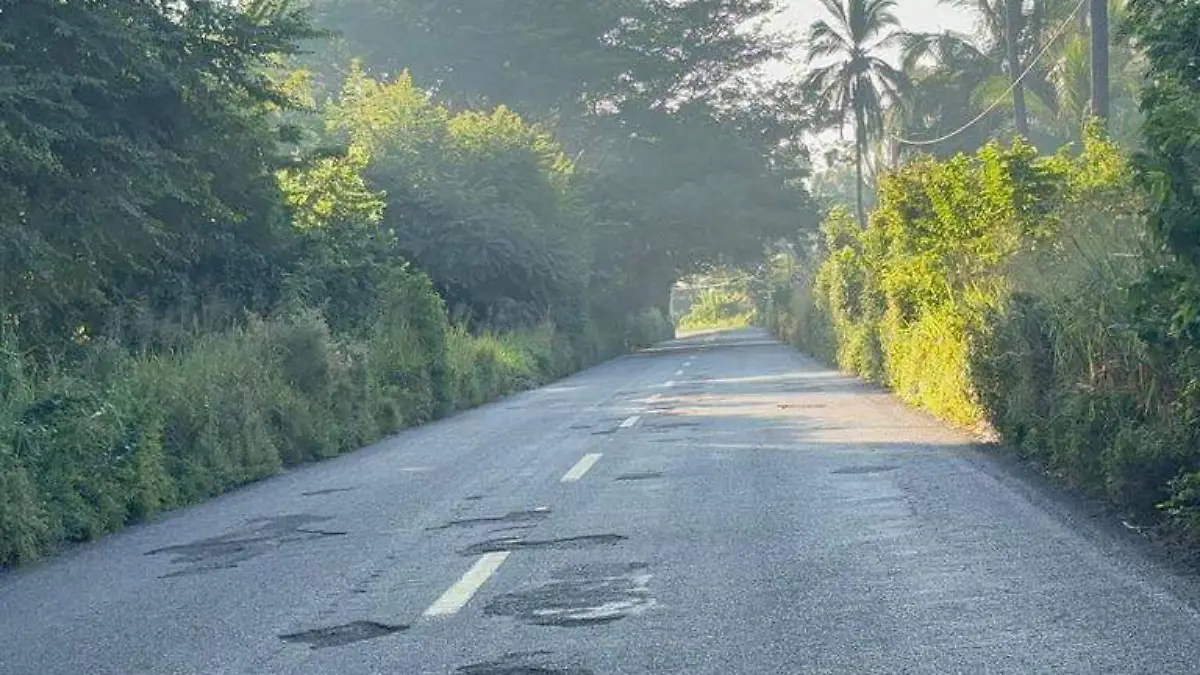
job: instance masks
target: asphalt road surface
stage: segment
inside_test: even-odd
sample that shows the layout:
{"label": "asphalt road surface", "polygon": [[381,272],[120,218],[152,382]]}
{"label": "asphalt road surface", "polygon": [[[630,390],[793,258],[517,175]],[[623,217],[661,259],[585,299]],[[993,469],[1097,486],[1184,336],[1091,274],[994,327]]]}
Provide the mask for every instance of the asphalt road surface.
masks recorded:
{"label": "asphalt road surface", "polygon": [[743,331],[682,339],[590,369],[567,380],[403,434],[350,456],[297,470],[0,577],[0,674],[445,674],[486,675],[900,673],[1200,673],[1200,623],[1195,582],[1153,561],[1129,534],[973,447],[971,441],[869,387],[818,366],[757,331]]}

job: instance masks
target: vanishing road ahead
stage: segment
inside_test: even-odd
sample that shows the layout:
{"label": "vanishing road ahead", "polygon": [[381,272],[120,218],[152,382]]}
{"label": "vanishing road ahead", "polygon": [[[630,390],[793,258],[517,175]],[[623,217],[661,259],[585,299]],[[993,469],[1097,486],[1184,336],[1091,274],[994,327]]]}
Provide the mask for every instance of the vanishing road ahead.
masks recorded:
{"label": "vanishing road ahead", "polygon": [[60,555],[42,564],[0,576],[0,674],[451,674],[482,675],[897,673],[1200,673],[1200,626],[1195,583],[1147,559],[1137,538],[979,451],[968,440],[868,387],[818,366],[757,332],[743,331],[681,340],[613,361],[555,384],[403,434],[361,452],[292,472]]}

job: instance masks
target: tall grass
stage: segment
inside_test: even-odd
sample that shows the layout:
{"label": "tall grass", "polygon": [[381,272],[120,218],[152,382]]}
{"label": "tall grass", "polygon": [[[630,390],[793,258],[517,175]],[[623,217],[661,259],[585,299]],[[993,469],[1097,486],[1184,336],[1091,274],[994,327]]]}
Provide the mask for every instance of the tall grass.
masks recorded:
{"label": "tall grass", "polygon": [[474,336],[461,327],[453,328],[448,337],[448,347],[455,406],[460,409],[479,405],[516,391],[538,386],[570,372],[574,366],[574,359],[569,342],[548,322],[534,328],[500,334],[488,332]]}
{"label": "tall grass", "polygon": [[394,431],[555,379],[581,366],[590,356],[579,355],[579,343],[547,323],[516,332],[471,334],[448,324],[438,298],[430,293],[396,299],[358,335],[334,335],[319,312],[305,310],[269,319],[253,319],[239,328],[195,334],[184,346],[157,353],[134,353],[114,343],[90,344],[84,359],[68,368],[35,367],[17,352],[14,341],[0,334],[0,566],[27,562],[66,542],[87,540],[174,507],[196,502],[295,465],[349,452]]}
{"label": "tall grass", "polygon": [[687,312],[677,320],[677,325],[680,329],[689,330],[724,329],[745,327],[753,324],[755,316],[753,301],[743,288],[707,288],[697,294]]}
{"label": "tall grass", "polygon": [[662,311],[656,308],[650,308],[637,313],[628,315],[625,319],[624,342],[624,349],[638,349],[651,346],[658,342],[672,338],[675,333],[675,329]]}

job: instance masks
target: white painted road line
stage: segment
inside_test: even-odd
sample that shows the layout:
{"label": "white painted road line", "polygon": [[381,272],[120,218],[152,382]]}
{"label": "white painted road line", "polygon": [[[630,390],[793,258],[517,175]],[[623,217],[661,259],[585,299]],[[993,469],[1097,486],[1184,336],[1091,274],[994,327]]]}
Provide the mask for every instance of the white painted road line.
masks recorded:
{"label": "white painted road line", "polygon": [[666,382],[663,386],[666,388],[670,388],[675,386],[675,384],[676,384],[674,380],[671,380]]}
{"label": "white painted road line", "polygon": [[634,426],[638,423],[641,418],[640,415],[634,415],[627,418],[620,423],[620,428],[630,428]]}
{"label": "white painted road line", "polygon": [[684,372],[681,368],[679,371],[678,369],[675,373],[676,376],[680,376],[683,375]]}
{"label": "white painted road line", "polygon": [[692,363],[691,361],[687,361],[683,363],[683,367],[685,368],[690,367],[690,366]]}
{"label": "white painted road line", "polygon": [[486,553],[452,586],[422,614],[426,617],[439,617],[453,615],[463,608],[488,579],[493,575],[510,554],[509,550]]}
{"label": "white painted road line", "polygon": [[579,481],[588,470],[597,463],[602,456],[602,453],[590,453],[585,455],[562,477],[560,482],[566,483]]}

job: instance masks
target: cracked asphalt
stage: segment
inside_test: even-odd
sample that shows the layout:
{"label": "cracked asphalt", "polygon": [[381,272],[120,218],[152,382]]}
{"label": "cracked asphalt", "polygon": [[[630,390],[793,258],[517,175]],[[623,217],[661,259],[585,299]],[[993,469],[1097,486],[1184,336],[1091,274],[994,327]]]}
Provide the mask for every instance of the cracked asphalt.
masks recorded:
{"label": "cracked asphalt", "polygon": [[817,365],[756,330],[694,336],[615,360],[554,384],[397,436],[354,454],[308,466],[0,576],[0,674],[417,674],[505,675],[891,673],[1200,673],[1200,596],[1196,580],[1150,557],[1137,535],[977,447],[972,439],[896,402],[885,393]]}

